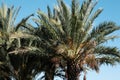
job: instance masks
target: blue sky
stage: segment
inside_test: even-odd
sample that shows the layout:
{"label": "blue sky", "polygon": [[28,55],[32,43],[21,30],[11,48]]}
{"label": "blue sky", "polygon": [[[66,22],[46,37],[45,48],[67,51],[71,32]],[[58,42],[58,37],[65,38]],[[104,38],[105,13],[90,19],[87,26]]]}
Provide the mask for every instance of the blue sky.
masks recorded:
{"label": "blue sky", "polygon": [[[4,2],[5,3],[10,6],[15,5],[13,6],[17,7],[21,6],[22,7],[18,16],[17,22],[18,21],[27,16],[31,14],[31,13],[35,13],[39,7],[42,11],[46,12],[46,6],[49,5],[50,5],[51,9],[56,3],[56,0],[0,0],[0,3]],[[104,21],[113,21],[117,23],[119,26],[120,24],[120,7],[119,9],[120,5],[119,7],[120,3],[120,0],[99,0],[99,1],[95,9],[102,7],[104,10],[98,18],[96,19],[95,24],[97,24]],[[88,72],[87,75],[87,80],[119,80],[120,78],[119,79],[120,69],[120,65],[118,65],[114,67],[110,66],[101,66],[100,71],[101,72],[97,73],[93,71]],[[117,46],[120,50],[120,39],[116,40],[113,41],[115,42],[109,42],[111,43],[107,45],[113,46]],[[70,4],[70,1],[72,0],[63,0],[67,3]],[[117,34],[119,34],[119,32],[114,33]]]}

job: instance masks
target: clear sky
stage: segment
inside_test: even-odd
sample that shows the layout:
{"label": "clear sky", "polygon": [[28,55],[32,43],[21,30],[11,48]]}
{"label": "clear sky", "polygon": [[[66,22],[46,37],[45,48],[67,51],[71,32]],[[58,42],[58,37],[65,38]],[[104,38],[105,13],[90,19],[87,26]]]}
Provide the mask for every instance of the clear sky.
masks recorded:
{"label": "clear sky", "polygon": [[[5,3],[10,6],[13,5],[16,7],[22,6],[20,7],[22,7],[18,16],[18,20],[17,18],[18,21],[23,18],[31,14],[31,13],[35,13],[39,7],[42,11],[46,12],[46,7],[48,4],[51,8],[56,4],[56,0],[0,0],[0,3],[4,2]],[[113,21],[117,23],[119,26],[120,24],[120,0],[99,0],[98,5],[97,3],[96,9],[100,7],[102,7],[104,10],[98,18],[96,19],[95,24],[97,24],[104,21]],[[88,72],[87,75],[87,80],[120,80],[120,65],[118,65],[114,67],[110,66],[101,66],[100,71],[101,72],[97,73],[93,71]],[[107,45],[113,46],[117,46],[120,50],[120,39],[116,40],[113,41],[115,42],[109,42],[111,43]],[[64,0],[66,3],[70,4],[70,1],[72,0]],[[119,32],[118,32],[114,33],[118,35],[120,34]]]}

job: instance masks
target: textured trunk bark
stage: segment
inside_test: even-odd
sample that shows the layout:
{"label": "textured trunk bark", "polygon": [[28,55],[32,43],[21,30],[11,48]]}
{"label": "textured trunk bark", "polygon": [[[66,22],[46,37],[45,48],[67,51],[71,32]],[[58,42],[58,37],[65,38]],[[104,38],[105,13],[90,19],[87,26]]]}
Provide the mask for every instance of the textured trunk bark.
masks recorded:
{"label": "textured trunk bark", "polygon": [[74,62],[70,60],[70,61],[67,62],[67,80],[79,80],[79,72],[78,68]]}
{"label": "textured trunk bark", "polygon": [[50,66],[47,66],[47,67],[45,71],[45,80],[54,80],[54,76],[55,68],[52,63],[47,64]]}
{"label": "textured trunk bark", "polygon": [[46,72],[45,75],[45,80],[54,80],[54,74],[53,73],[55,72],[51,71],[50,72]]}

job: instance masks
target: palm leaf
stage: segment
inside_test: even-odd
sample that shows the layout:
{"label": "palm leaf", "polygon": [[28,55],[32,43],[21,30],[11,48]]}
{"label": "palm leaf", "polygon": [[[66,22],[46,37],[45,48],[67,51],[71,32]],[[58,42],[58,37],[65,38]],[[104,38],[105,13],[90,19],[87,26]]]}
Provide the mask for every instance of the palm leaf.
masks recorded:
{"label": "palm leaf", "polygon": [[97,55],[101,56],[104,55],[102,56],[106,55],[111,56],[120,57],[120,51],[117,51],[119,50],[115,47],[110,47],[100,46],[95,48],[97,49],[95,50],[96,54],[99,54]]}

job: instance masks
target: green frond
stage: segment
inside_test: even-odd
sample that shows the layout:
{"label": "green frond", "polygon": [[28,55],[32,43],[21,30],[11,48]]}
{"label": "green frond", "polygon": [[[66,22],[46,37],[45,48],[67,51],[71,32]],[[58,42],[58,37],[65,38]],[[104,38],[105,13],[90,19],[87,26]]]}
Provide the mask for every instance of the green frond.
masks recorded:
{"label": "green frond", "polygon": [[[87,36],[88,37],[90,32],[93,28],[93,22],[98,16],[102,11],[102,9],[98,9],[90,18],[91,19],[86,20],[88,21],[86,22],[84,28],[85,26],[85,35],[83,39],[84,40],[87,40]],[[83,42],[84,42],[85,41],[83,41]]]}
{"label": "green frond", "polygon": [[27,53],[32,51],[35,52],[33,51],[43,52],[41,51],[42,49],[35,47],[29,46],[31,47],[24,47],[23,49],[21,48],[17,48],[16,50],[8,52],[10,53],[8,54],[21,54],[26,53],[27,55]]}
{"label": "green frond", "polygon": [[67,6],[63,1],[61,1],[62,13],[64,20],[64,21],[68,22],[70,14],[69,8]]}
{"label": "green frond", "polygon": [[35,31],[35,29],[31,24],[27,23],[26,24],[24,28],[27,28],[25,29],[30,30],[28,31],[34,33]]}
{"label": "green frond", "polygon": [[8,25],[7,21],[8,23],[7,19],[9,18],[7,18],[10,14],[10,9],[8,8],[7,7],[5,4],[2,4],[0,10],[0,17],[1,19],[0,20],[1,26],[0,26],[3,31],[7,31],[8,26],[7,23]]}
{"label": "green frond", "polygon": [[97,1],[93,2],[92,0],[88,2],[88,5],[87,10],[84,17],[83,23],[86,23],[89,19],[91,14],[97,3]]}
{"label": "green frond", "polygon": [[54,16],[55,18],[53,19],[57,19],[55,20],[61,24],[61,27],[63,31],[62,32],[62,36],[64,33],[67,34],[70,32],[68,31],[70,27],[69,25],[68,27],[69,23],[70,15],[71,11],[70,13],[68,6],[61,0],[62,1],[58,1],[58,4],[60,5],[56,6],[55,5],[54,12]]}
{"label": "green frond", "polygon": [[21,26],[26,28],[25,24],[28,19],[32,16],[35,16],[32,14],[28,16],[20,21],[15,28],[15,31],[17,31]]}
{"label": "green frond", "polygon": [[2,4],[0,10],[0,17],[6,18],[8,8],[7,7],[5,4]]}
{"label": "green frond", "polygon": [[85,0],[85,2],[84,0],[80,9],[80,13],[79,11],[80,15],[80,17],[79,17],[81,21],[83,21],[85,17],[85,15],[88,15],[85,13],[89,13],[87,11],[89,6],[91,5],[92,0]]}
{"label": "green frond", "polygon": [[89,18],[87,22],[85,22],[85,27],[86,33],[88,33],[92,30],[93,24],[93,22],[98,16],[102,11],[102,9],[98,9],[90,18],[90,20]]}
{"label": "green frond", "polygon": [[76,36],[77,32],[77,26],[78,28],[77,23],[77,16],[73,16],[71,20],[71,24],[70,25],[71,27],[70,36],[73,40],[73,42],[77,41],[75,39],[75,37],[78,37]]}
{"label": "green frond", "polygon": [[116,63],[120,63],[120,58],[113,57],[105,56],[106,57],[97,58],[96,60],[98,61],[99,65],[105,65],[103,64],[114,66],[112,65],[116,65]]}
{"label": "green frond", "polygon": [[112,36],[107,36],[100,40],[102,41],[99,41],[99,45],[100,44],[107,42],[107,41],[116,39],[120,38],[120,36],[114,35],[110,35]]}
{"label": "green frond", "polygon": [[18,15],[19,11],[20,11],[21,7],[16,8],[13,12],[14,18],[13,16],[12,24],[14,24]]}
{"label": "green frond", "polygon": [[[0,16],[1,20],[0,21],[2,30],[5,32],[9,32],[8,33],[14,30],[12,29],[16,26],[13,25],[15,25],[15,21],[20,8],[16,9],[12,6],[12,7],[9,8],[4,4],[3,3],[0,9]],[[4,14],[3,15],[3,13],[4,13]]]}
{"label": "green frond", "polygon": [[115,31],[119,30],[120,29],[119,25],[118,27],[114,22],[104,22],[100,24],[96,27],[94,28],[93,28],[91,32],[89,37],[87,38],[88,40],[93,39],[97,41],[98,41],[99,44],[99,40],[100,41],[104,40],[106,36],[107,36]]}
{"label": "green frond", "polygon": [[[101,23],[93,29],[92,33],[90,34],[95,35],[95,33],[99,33],[100,35],[101,32],[108,31],[115,27],[117,27],[114,22],[105,22]],[[111,33],[110,31],[108,34]]]}
{"label": "green frond", "polygon": [[[40,11],[38,11],[38,12],[40,19],[41,23],[40,21],[40,25],[44,25],[49,31],[52,35],[53,38],[59,40],[60,40],[59,36],[58,27],[59,26],[56,21],[55,19],[49,19],[45,14]],[[58,26],[57,27],[57,25],[58,25]]]}
{"label": "green frond", "polygon": [[76,8],[75,5],[75,1],[77,0],[72,0],[72,9],[71,7],[72,11],[72,14],[74,17]]}
{"label": "green frond", "polygon": [[52,18],[52,13],[49,6],[47,6],[47,12],[48,10],[47,14],[48,12],[48,17],[51,18]]}
{"label": "green frond", "polygon": [[97,10],[91,17],[89,21],[91,21],[92,24],[93,22],[100,14],[103,10],[102,8],[101,8]]}
{"label": "green frond", "polygon": [[27,39],[38,40],[41,40],[38,36],[24,32],[16,32],[14,33],[9,36],[10,40],[15,39],[19,39],[20,38],[21,39],[25,38],[23,39]]}
{"label": "green frond", "polygon": [[107,56],[105,55],[118,57],[120,58],[120,51],[115,47],[108,47],[102,46],[98,46],[97,48],[96,46],[95,53],[101,57],[102,56]]}

